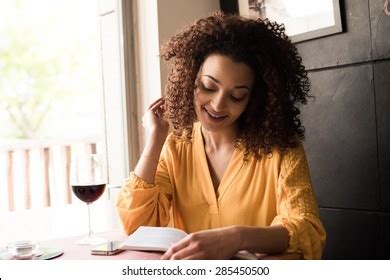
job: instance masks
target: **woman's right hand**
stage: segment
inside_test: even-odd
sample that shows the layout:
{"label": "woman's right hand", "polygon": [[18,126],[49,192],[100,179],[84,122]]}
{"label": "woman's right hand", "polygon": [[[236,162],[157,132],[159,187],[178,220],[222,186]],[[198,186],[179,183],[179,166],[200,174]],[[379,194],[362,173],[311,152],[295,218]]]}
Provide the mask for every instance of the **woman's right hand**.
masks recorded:
{"label": "woman's right hand", "polygon": [[148,134],[145,142],[145,146],[143,150],[140,158],[133,172],[139,177],[149,183],[154,183],[156,175],[156,171],[163,146],[167,137],[169,126],[168,122],[164,117],[165,108],[164,107],[164,102],[163,98],[159,98],[149,106],[142,119],[143,127],[147,130]]}
{"label": "woman's right hand", "polygon": [[142,123],[144,128],[152,135],[156,136],[157,137],[161,137],[165,140],[166,137],[168,133],[169,125],[167,121],[164,117],[165,108],[164,107],[164,99],[161,97],[150,105],[144,115],[142,119]]}

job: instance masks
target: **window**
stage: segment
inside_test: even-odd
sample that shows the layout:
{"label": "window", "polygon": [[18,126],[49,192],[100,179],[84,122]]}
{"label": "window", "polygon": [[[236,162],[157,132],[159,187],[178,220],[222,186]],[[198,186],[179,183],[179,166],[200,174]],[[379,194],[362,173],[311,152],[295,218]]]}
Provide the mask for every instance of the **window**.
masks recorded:
{"label": "window", "polygon": [[[0,1],[0,124],[0,153],[0,216],[3,225],[11,225],[0,228],[1,243],[16,239],[28,238],[45,239],[71,235],[85,234],[87,230],[87,206],[77,199],[70,191],[68,177],[70,159],[77,154],[96,152],[105,154],[108,162],[109,183],[116,185],[120,184],[128,172],[128,140],[123,80],[120,8],[116,6],[116,1],[109,1],[112,5],[99,7],[97,0],[39,1],[19,0]],[[92,223],[95,231],[106,230],[116,226],[112,198],[107,191],[105,196],[92,204]]]}

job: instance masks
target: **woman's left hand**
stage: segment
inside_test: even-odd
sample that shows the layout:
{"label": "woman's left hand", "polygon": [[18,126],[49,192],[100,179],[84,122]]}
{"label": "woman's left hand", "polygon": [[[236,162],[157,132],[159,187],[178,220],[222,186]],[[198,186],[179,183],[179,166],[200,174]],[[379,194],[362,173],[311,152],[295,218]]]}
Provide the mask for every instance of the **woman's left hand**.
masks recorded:
{"label": "woman's left hand", "polygon": [[175,260],[184,259],[229,259],[233,257],[235,253],[240,250],[239,245],[240,242],[238,230],[232,226],[224,228],[201,231],[190,234],[178,242],[172,245],[168,251],[163,255],[161,259],[166,260],[171,259]]}

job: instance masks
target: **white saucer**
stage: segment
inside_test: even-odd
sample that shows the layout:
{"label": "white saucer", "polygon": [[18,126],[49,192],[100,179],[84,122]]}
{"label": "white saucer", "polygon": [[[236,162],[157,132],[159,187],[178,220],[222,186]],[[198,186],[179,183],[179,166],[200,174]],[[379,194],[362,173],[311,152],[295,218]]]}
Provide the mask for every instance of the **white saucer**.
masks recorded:
{"label": "white saucer", "polygon": [[46,260],[53,259],[60,256],[64,253],[62,249],[54,248],[41,248],[32,256],[28,256],[20,258],[16,257],[12,255],[6,250],[0,251],[0,260]]}

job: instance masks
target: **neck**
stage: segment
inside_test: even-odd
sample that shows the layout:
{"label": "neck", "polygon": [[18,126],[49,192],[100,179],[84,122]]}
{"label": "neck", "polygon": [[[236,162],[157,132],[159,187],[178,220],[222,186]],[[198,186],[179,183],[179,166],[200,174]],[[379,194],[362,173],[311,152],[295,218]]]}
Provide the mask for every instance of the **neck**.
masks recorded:
{"label": "neck", "polygon": [[214,132],[205,130],[202,126],[202,134],[206,149],[210,151],[214,151],[223,150],[227,148],[231,148],[235,145],[237,134],[236,130],[230,129],[229,130],[215,131]]}

